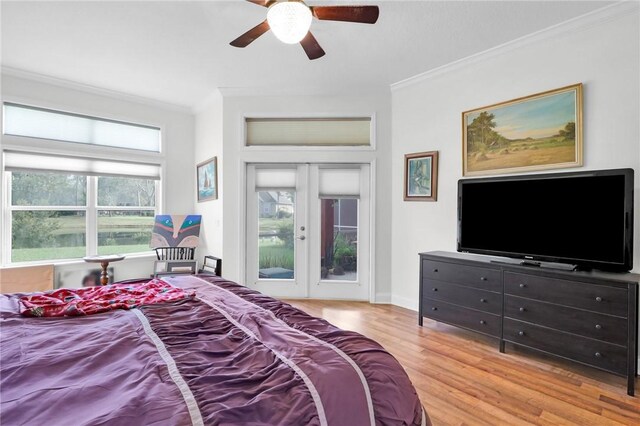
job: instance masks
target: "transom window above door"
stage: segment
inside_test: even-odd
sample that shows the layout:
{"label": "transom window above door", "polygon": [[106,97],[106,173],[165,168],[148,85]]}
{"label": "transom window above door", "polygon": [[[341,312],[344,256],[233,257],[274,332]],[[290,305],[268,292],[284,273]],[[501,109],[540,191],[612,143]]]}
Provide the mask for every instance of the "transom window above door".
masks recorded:
{"label": "transom window above door", "polygon": [[348,118],[245,118],[246,132],[246,146],[281,146],[358,147],[371,147],[371,137],[372,121],[371,117],[352,117]]}

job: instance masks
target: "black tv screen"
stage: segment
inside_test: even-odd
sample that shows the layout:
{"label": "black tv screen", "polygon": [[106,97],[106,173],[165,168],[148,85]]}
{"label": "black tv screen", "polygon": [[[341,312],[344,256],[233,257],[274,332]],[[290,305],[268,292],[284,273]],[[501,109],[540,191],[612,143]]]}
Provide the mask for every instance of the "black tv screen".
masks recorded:
{"label": "black tv screen", "polygon": [[580,267],[610,270],[632,270],[633,204],[633,169],[619,169],[581,172],[460,180],[458,186],[458,251],[553,262],[574,264]]}

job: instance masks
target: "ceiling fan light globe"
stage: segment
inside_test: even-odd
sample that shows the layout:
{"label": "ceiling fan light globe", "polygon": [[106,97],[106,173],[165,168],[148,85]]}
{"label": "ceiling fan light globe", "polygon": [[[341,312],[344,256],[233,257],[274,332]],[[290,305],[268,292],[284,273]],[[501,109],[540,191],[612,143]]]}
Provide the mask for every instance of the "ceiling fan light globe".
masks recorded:
{"label": "ceiling fan light globe", "polygon": [[304,3],[296,1],[278,2],[270,6],[267,15],[267,20],[270,28],[277,38],[281,41],[288,44],[294,44],[298,43],[305,37],[309,30],[312,20],[312,14],[310,10]]}

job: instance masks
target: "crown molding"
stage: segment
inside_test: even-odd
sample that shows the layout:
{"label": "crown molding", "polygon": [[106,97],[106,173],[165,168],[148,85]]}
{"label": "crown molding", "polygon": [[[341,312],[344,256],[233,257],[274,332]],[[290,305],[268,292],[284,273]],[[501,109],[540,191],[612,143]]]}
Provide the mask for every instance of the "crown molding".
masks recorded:
{"label": "crown molding", "polygon": [[640,0],[624,0],[619,2],[596,10],[524,36],[483,51],[446,64],[390,85],[392,92],[438,76],[494,57],[519,48],[541,41],[556,37],[589,29],[596,25],[627,16],[633,13],[640,14]]}
{"label": "crown molding", "polygon": [[188,114],[192,115],[192,108],[184,105],[176,104],[117,91],[59,78],[24,70],[5,66],[2,66],[1,71],[2,75],[24,79],[59,87],[111,98],[117,100],[130,102],[165,110]]}

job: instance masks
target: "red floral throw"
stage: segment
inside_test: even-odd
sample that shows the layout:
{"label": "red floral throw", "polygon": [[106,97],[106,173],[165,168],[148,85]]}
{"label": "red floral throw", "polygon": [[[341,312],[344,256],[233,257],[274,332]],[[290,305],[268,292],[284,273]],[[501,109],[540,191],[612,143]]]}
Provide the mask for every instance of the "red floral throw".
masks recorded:
{"label": "red floral throw", "polygon": [[130,284],[116,284],[76,289],[60,289],[48,292],[31,294],[20,298],[22,315],[33,317],[54,317],[90,315],[110,311],[116,309],[130,309],[143,305],[177,301],[194,296],[188,294],[182,289],[173,286],[166,282],[159,279],[154,279],[146,283]]}

